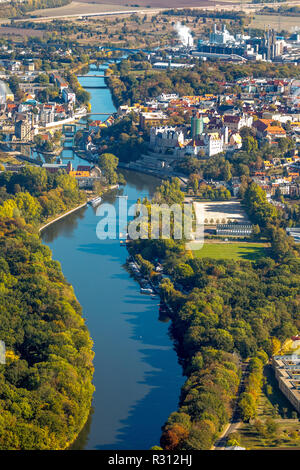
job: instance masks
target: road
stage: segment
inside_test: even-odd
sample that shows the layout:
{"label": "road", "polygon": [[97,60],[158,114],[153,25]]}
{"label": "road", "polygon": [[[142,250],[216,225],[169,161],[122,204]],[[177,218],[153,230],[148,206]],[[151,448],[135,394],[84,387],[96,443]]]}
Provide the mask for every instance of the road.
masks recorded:
{"label": "road", "polygon": [[[141,9],[113,11],[100,12],[88,13],[80,12],[82,13],[68,14],[64,14],[60,15],[58,14],[51,16],[40,16],[35,18],[31,18],[30,17],[30,22],[38,22],[59,19],[63,19],[82,18],[102,16],[116,16],[123,15],[142,14],[142,15],[149,14],[157,14],[166,9],[167,8],[157,8],[153,9],[149,8],[150,9],[141,10]],[[21,19],[15,20],[15,23],[24,22],[29,20],[27,17],[26,19]]]}
{"label": "road", "polygon": [[230,434],[236,432],[242,423],[242,421],[240,418],[238,407],[238,399],[240,395],[244,390],[244,383],[247,372],[247,363],[243,362],[241,365],[242,374],[241,378],[236,397],[235,405],[232,417],[230,423],[226,427],[218,439],[215,443],[211,450],[224,450],[226,446],[227,439]]}

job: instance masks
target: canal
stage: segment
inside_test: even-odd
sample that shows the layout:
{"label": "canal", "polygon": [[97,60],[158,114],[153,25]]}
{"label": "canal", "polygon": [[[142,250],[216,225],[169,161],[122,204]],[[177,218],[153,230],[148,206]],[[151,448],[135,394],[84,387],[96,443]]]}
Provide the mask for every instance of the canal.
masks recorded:
{"label": "canal", "polygon": [[[76,295],[82,307],[89,331],[94,343],[94,380],[95,390],[90,417],[71,449],[146,449],[158,444],[162,426],[169,414],[177,408],[183,377],[168,331],[170,323],[159,320],[158,299],[140,294],[139,286],[131,277],[124,267],[128,251],[116,240],[100,241],[96,236],[96,228],[99,218],[92,207],[86,207],[48,227],[42,234],[43,240],[52,250],[54,259],[60,261],[64,275],[73,286]],[[128,205],[136,202],[137,198],[151,197],[159,181],[151,177],[131,172],[123,172],[127,182],[121,193],[128,196]],[[92,112],[105,112],[109,114],[115,110],[109,89],[89,89],[91,96]],[[79,83],[100,86],[104,86],[104,79],[99,77],[87,78],[81,77]],[[64,150],[63,158],[71,159],[75,167],[81,160],[72,154],[72,150]],[[118,192],[111,192],[103,198],[108,202],[118,205]],[[92,65],[89,74],[96,73]]]}

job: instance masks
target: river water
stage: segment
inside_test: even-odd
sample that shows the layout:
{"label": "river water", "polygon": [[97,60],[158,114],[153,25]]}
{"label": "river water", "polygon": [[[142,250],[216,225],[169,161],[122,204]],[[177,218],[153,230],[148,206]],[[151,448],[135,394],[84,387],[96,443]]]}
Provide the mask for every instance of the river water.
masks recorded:
{"label": "river water", "polygon": [[[168,333],[169,322],[159,320],[158,299],[140,294],[139,286],[130,276],[124,266],[127,255],[127,249],[121,246],[119,241],[100,241],[96,236],[96,228],[99,218],[92,207],[86,207],[48,227],[42,234],[43,240],[52,250],[54,259],[60,261],[64,275],[73,286],[76,295],[82,307],[89,331],[94,343],[95,356],[94,361],[95,370],[94,379],[95,390],[90,418],[71,449],[146,449],[158,444],[162,426],[170,413],[176,409],[183,379],[171,338]],[[145,196],[151,197],[159,181],[151,177],[131,172],[123,172],[127,182],[121,193],[128,196],[128,205]],[[88,89],[91,93],[92,112],[113,112],[115,109],[108,89]],[[79,79],[82,85],[104,86],[104,78],[83,78]],[[72,160],[75,167],[81,160],[72,154],[72,150],[64,150],[62,157]],[[103,197],[106,201],[117,205],[119,200],[115,191]],[[89,74],[96,73],[92,65]]]}

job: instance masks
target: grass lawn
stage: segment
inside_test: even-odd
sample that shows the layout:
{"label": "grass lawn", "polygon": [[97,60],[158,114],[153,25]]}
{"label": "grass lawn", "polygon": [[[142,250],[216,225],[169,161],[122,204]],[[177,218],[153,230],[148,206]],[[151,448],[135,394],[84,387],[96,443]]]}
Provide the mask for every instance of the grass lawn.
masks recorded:
{"label": "grass lawn", "polygon": [[205,243],[202,249],[197,251],[193,252],[194,256],[199,258],[203,258],[207,257],[215,259],[231,259],[235,260],[240,259],[255,260],[259,258],[268,256],[269,252],[269,248],[264,245],[265,244],[259,243],[236,242],[234,243]]}

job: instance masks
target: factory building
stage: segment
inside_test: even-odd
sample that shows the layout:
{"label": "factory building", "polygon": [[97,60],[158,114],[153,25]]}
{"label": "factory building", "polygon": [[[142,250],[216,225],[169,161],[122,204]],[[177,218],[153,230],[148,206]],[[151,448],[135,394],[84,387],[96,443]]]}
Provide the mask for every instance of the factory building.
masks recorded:
{"label": "factory building", "polygon": [[215,44],[226,44],[229,42],[236,42],[235,37],[230,34],[226,28],[226,24],[222,25],[222,27],[221,31],[218,31],[217,26],[218,25],[214,24],[213,31],[214,32],[210,33],[209,38],[210,43]]}

